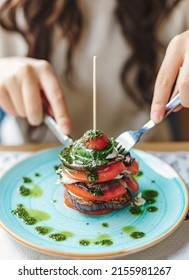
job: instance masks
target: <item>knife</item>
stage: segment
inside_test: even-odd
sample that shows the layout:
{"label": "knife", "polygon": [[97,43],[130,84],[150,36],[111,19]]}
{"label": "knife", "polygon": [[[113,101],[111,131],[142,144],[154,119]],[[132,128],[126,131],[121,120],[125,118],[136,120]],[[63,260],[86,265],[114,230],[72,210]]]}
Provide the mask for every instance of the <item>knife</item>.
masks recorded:
{"label": "knife", "polygon": [[66,135],[64,135],[60,133],[58,125],[52,116],[48,114],[45,114],[44,118],[44,122],[50,130],[56,137],[60,142],[61,143],[65,146],[71,145],[73,142],[72,138],[70,136]]}

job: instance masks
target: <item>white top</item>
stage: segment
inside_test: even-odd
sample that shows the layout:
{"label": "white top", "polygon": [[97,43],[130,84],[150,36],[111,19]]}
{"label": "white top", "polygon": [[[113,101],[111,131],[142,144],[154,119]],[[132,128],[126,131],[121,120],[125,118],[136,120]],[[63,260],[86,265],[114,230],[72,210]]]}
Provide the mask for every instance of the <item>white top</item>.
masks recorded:
{"label": "white top", "polygon": [[[145,108],[138,108],[130,98],[125,93],[120,82],[120,70],[127,57],[129,57],[131,50],[125,41],[121,33],[121,28],[114,15],[116,4],[116,0],[97,0],[93,1],[83,0],[79,0],[81,8],[83,12],[85,25],[80,42],[74,52],[73,59],[73,72],[71,78],[71,84],[66,82],[63,75],[65,64],[64,60],[66,52],[67,46],[66,40],[60,36],[60,30],[56,30],[54,38],[54,49],[52,59],[52,63],[56,73],[62,84],[66,98],[73,125],[73,131],[72,136],[76,138],[80,137],[84,132],[92,127],[92,61],[93,55],[97,55],[97,128],[103,130],[108,136],[116,136],[128,129],[136,129],[149,120],[149,111]],[[170,18],[163,23],[159,35],[160,40],[166,45],[176,35],[186,30],[189,26],[189,0],[183,0],[172,13]],[[27,46],[21,36],[17,34],[6,32],[0,28],[0,57],[9,56],[24,56],[27,52]],[[161,125],[159,125],[144,137],[144,139],[153,140],[168,140],[170,136],[169,130],[165,122]],[[18,121],[24,136],[27,126],[25,121]],[[38,139],[41,130],[36,131],[32,137]],[[159,53],[160,63],[163,57],[163,53]],[[20,13],[19,19],[22,25],[23,18]]]}

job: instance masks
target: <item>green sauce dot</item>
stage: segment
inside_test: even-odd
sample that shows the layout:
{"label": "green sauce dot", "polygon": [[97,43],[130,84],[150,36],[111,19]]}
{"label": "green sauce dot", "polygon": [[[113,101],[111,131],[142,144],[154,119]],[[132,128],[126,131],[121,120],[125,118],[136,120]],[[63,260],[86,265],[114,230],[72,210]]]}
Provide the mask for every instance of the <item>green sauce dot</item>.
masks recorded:
{"label": "green sauce dot", "polygon": [[141,215],[143,211],[142,210],[139,206],[135,205],[134,205],[130,207],[129,212],[134,215]]}
{"label": "green sauce dot", "polygon": [[59,165],[55,165],[54,168],[55,172],[56,171],[59,169]]}
{"label": "green sauce dot", "polygon": [[22,177],[24,183],[31,183],[32,181],[32,179],[28,177]]}
{"label": "green sauce dot", "polygon": [[18,218],[20,218],[24,223],[28,225],[32,225],[36,223],[37,221],[37,219],[29,214],[22,204],[18,204],[15,210],[12,210],[12,214],[14,214],[18,216]]}
{"label": "green sauce dot", "polygon": [[109,246],[113,244],[113,241],[108,239],[104,239],[104,240],[95,241],[94,244],[96,245]]}
{"label": "green sauce dot", "polygon": [[53,233],[55,234],[50,234],[49,237],[54,240],[57,241],[62,241],[66,240],[66,236],[64,234],[60,233]]}
{"label": "green sauce dot", "polygon": [[35,227],[35,229],[39,234],[44,235],[45,235],[51,232],[53,229],[49,227],[45,226],[39,226]]}
{"label": "green sauce dot", "polygon": [[147,206],[147,211],[150,212],[155,212],[159,209],[157,207],[153,206],[149,206],[148,208]]}
{"label": "green sauce dot", "polygon": [[25,187],[26,186],[21,185],[19,188],[19,193],[23,196],[27,196],[31,194],[31,193],[30,189]]}
{"label": "green sauce dot", "polygon": [[130,235],[132,238],[137,239],[141,238],[145,236],[145,233],[136,231],[134,233],[133,231]]}
{"label": "green sauce dot", "polygon": [[89,246],[90,245],[90,241],[85,239],[83,239],[79,241],[79,244],[83,246]]}
{"label": "green sauce dot", "polygon": [[107,228],[109,227],[109,224],[105,222],[103,224],[102,222],[102,227]]}
{"label": "green sauce dot", "polygon": [[40,177],[42,175],[39,173],[35,173],[36,178],[37,177]]}
{"label": "green sauce dot", "polygon": [[158,192],[154,190],[146,190],[143,192],[143,196],[146,198],[154,198],[158,196]]}
{"label": "green sauce dot", "polygon": [[155,199],[151,198],[145,198],[146,202],[146,203],[151,204],[153,204],[157,201]]}

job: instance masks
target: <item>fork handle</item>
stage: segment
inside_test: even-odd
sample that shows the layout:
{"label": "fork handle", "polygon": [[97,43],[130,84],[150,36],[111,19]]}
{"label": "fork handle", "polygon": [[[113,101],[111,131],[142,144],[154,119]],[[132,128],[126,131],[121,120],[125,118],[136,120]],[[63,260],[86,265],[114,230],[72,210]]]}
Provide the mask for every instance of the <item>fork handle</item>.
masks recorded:
{"label": "fork handle", "polygon": [[[173,98],[167,103],[164,117],[165,118],[176,108],[181,104],[180,101],[180,97],[178,93],[174,98]],[[156,125],[152,120],[150,120],[142,127],[141,127],[140,131],[141,135],[152,128]]]}
{"label": "fork handle", "polygon": [[179,93],[177,95],[168,102],[166,106],[166,110],[165,113],[164,118],[168,116],[173,110],[181,104],[180,102],[180,98]]}

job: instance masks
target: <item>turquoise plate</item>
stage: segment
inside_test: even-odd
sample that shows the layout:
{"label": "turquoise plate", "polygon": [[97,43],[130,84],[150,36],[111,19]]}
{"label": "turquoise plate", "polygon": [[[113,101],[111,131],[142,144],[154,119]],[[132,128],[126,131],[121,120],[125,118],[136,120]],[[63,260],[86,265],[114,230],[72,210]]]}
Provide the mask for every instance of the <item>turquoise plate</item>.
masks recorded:
{"label": "turquoise plate", "polygon": [[[0,184],[0,222],[4,229],[16,239],[33,248],[47,253],[62,256],[68,258],[112,258],[128,254],[145,249],[157,243],[169,235],[181,224],[188,210],[188,193],[186,185],[174,170],[167,164],[155,157],[149,154],[138,150],[132,151],[132,155],[137,158],[140,168],[140,172],[137,178],[142,193],[145,194],[147,190],[154,190],[149,194],[155,194],[146,204],[141,207],[141,213],[137,215],[133,213],[131,206],[102,216],[94,216],[84,215],[65,206],[63,202],[63,187],[56,183],[58,177],[54,170],[59,163],[59,158],[60,148],[54,148],[56,149],[46,150],[30,157],[17,164],[6,172],[1,179]],[[11,212],[16,209],[18,204],[22,204],[28,213],[35,218],[35,224],[31,225],[27,225],[16,215]],[[31,190],[29,196],[22,196],[19,190],[22,185]],[[48,231],[44,236],[36,231],[36,227],[43,227]],[[52,237],[60,237],[65,240],[57,241]],[[32,181],[27,183],[29,177]]]}

